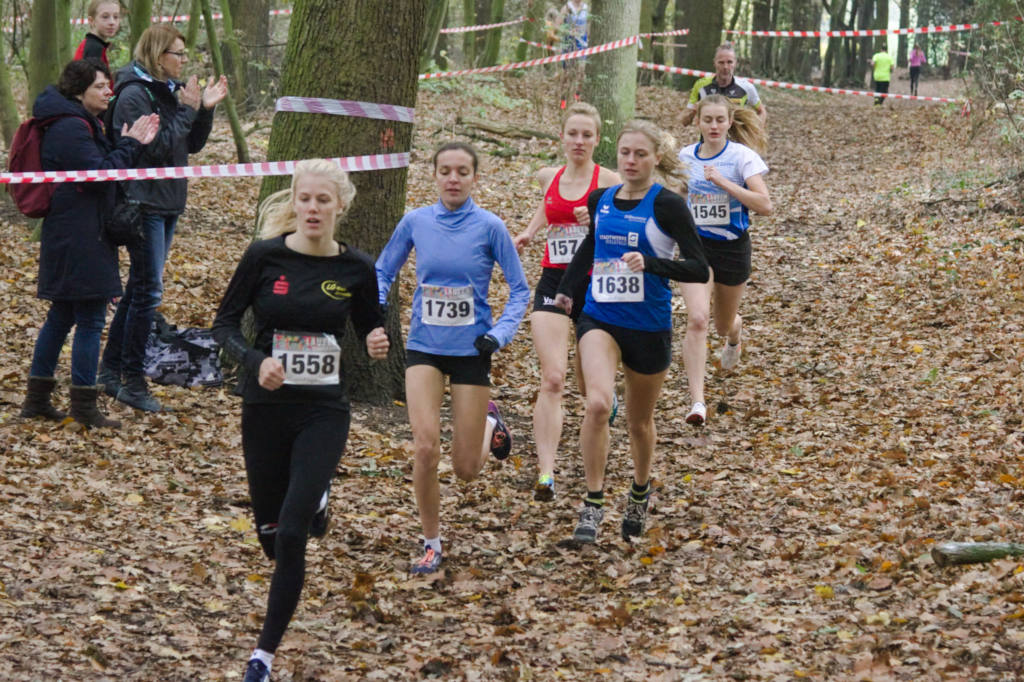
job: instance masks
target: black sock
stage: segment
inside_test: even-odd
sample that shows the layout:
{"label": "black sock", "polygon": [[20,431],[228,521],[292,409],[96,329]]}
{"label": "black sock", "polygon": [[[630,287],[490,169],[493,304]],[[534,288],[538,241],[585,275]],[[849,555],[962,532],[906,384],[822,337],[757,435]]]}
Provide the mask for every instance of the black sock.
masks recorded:
{"label": "black sock", "polygon": [[630,492],[631,500],[636,503],[641,504],[645,502],[649,496],[651,490],[650,479],[642,486],[638,485],[634,480],[631,486]]}
{"label": "black sock", "polygon": [[587,495],[584,499],[584,504],[588,506],[600,508],[604,507],[604,493],[602,489],[597,491],[588,491]]}

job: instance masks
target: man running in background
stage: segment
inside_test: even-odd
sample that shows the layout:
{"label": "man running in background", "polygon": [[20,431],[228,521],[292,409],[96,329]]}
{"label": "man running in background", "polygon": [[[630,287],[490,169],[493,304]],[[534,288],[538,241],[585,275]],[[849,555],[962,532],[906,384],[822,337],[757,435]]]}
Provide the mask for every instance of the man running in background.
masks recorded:
{"label": "man running in background", "polygon": [[[872,56],[870,64],[873,70],[873,75],[874,91],[877,93],[888,93],[890,83],[893,64],[893,59],[889,54],[885,46],[884,37],[882,45],[876,53]],[[883,104],[885,98],[881,96],[876,96],[874,102],[876,106]]]}
{"label": "man running in background", "polygon": [[767,112],[754,85],[746,79],[734,77],[737,61],[733,43],[725,43],[717,47],[714,60],[715,75],[702,78],[694,83],[687,106],[682,117],[683,126],[691,124],[695,117],[697,102],[710,94],[721,94],[740,106],[748,106],[756,111],[763,125],[766,124]]}

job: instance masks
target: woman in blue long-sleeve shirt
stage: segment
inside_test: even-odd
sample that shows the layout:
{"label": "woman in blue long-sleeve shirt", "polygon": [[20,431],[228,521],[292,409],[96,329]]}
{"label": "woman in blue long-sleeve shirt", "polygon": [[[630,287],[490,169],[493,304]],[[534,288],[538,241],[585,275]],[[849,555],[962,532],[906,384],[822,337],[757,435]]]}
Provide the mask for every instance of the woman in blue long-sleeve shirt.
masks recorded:
{"label": "woman in blue long-sleeve shirt", "polygon": [[[477,206],[469,195],[477,178],[478,161],[475,149],[464,143],[450,143],[441,147],[433,156],[434,174],[441,197],[436,204],[414,210],[402,218],[376,264],[380,302],[386,303],[389,290],[412,249],[416,250],[416,287],[406,351],[406,398],[415,447],[414,488],[425,541],[424,556],[412,565],[412,573],[436,572],[442,560],[440,537],[440,491],[437,472],[440,457],[440,412],[444,394],[444,376],[450,377],[454,430],[451,450],[455,475],[464,480],[472,480],[480,473],[489,451],[499,460],[508,457],[512,439],[494,403],[489,401],[491,354],[511,341],[529,303],[529,289],[513,242],[501,218]],[[494,263],[500,265],[511,292],[500,318],[494,323],[487,299]]]}

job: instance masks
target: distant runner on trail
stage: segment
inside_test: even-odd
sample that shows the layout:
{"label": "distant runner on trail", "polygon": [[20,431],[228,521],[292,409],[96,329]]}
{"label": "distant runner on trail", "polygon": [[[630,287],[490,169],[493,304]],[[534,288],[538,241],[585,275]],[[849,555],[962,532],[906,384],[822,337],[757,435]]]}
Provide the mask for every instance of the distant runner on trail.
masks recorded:
{"label": "distant runner on trail", "polygon": [[687,328],[683,346],[683,357],[693,405],[685,420],[696,426],[704,425],[707,417],[704,390],[709,314],[713,298],[715,329],[726,341],[721,353],[720,367],[727,370],[737,366],[741,351],[742,319],[738,313],[738,307],[751,271],[751,254],[749,209],[763,215],[770,215],[772,207],[764,177],[769,168],[761,158],[766,142],[759,118],[747,109],[737,107],[724,97],[714,94],[701,101],[696,109],[702,141],[684,148],[678,156],[689,167],[688,200],[712,274],[712,279],[705,284],[683,284],[681,288],[687,311]]}
{"label": "distant runner on trail", "polygon": [[[892,58],[885,47],[884,39],[881,48],[871,58],[870,65],[873,70],[872,74],[875,93],[888,93],[891,79],[891,74],[894,63]],[[874,102],[876,106],[883,104],[886,98],[880,96],[876,96]]]}
{"label": "distant runner on trail", "polygon": [[[651,473],[656,437],[653,413],[671,358],[672,330],[670,279],[687,282],[706,282],[709,272],[693,221],[682,197],[656,181],[681,190],[685,187],[685,171],[676,157],[672,138],[647,121],[630,121],[621,130],[617,143],[617,165],[624,184],[592,191],[588,196],[589,230],[560,283],[555,303],[570,315],[577,306],[584,308],[575,328],[587,387],[586,408],[580,436],[587,492],[572,539],[580,543],[594,543],[604,515],[604,481],[609,449],[609,419],[613,404],[614,382],[620,360],[623,367],[627,424],[634,476],[620,530],[624,540],[643,535],[651,486]],[[592,267],[592,276],[583,301],[573,298]],[[678,244],[680,255],[678,260],[672,256]]]}
{"label": "distant runner on trail", "polygon": [[[290,188],[269,196],[259,208],[260,239],[249,246],[232,277],[213,324],[213,333],[221,347],[247,370],[239,387],[242,395],[242,445],[256,530],[262,550],[275,564],[262,631],[247,667],[243,682],[268,682],[273,656],[297,607],[305,577],[307,536],[323,537],[328,529],[328,488],[347,441],[350,419],[345,370],[341,363],[340,342],[350,318],[371,359],[385,358],[390,347],[377,297],[377,283],[371,258],[334,238],[338,223],[349,207],[356,192],[348,177],[334,161],[308,159],[297,163]],[[254,313],[255,341],[250,346],[241,330],[243,313],[250,307]]]}
{"label": "distant runner on trail", "polygon": [[[534,491],[535,500],[548,501],[554,498],[554,466],[563,423],[562,399],[568,362],[569,327],[570,317],[554,303],[558,285],[568,265],[587,232],[586,202],[590,192],[600,187],[607,187],[622,182],[617,173],[596,164],[593,160],[593,152],[600,138],[601,120],[598,111],[590,104],[578,102],[569,106],[564,117],[561,138],[567,162],[562,168],[546,167],[538,171],[537,178],[544,190],[544,198],[527,226],[513,241],[520,252],[543,228],[547,230],[541,277],[536,286],[532,313],[530,317],[534,349],[540,362],[541,383],[533,413],[534,436],[537,450],[539,475]],[[576,353],[576,373],[582,395],[586,392]],[[581,300],[590,277],[584,279],[576,298]],[[578,306],[571,316],[573,323],[578,319],[582,306]],[[614,419],[618,407],[615,402],[610,419]]]}
{"label": "distant runner on trail", "polygon": [[[529,291],[515,247],[501,218],[475,205],[470,195],[478,175],[478,156],[472,145],[453,141],[440,147],[433,157],[434,176],[441,198],[436,204],[411,211],[402,218],[375,264],[382,306],[398,274],[414,248],[416,285],[406,349],[406,400],[414,444],[414,490],[424,537],[424,555],[410,566],[413,574],[435,573],[441,566],[439,459],[441,455],[441,413],[445,376],[449,376],[453,422],[451,453],[455,475],[466,482],[477,478],[490,452],[498,461],[508,458],[513,440],[494,402],[489,401],[491,355],[513,340],[529,300]],[[500,319],[494,323],[488,299],[494,263],[500,265],[510,291]]]}
{"label": "distant runner on trail", "polygon": [[909,67],[910,85],[911,95],[917,96],[920,77],[921,68],[927,61],[925,53],[919,43],[915,43],[914,47],[908,59]]}
{"label": "distant runner on trail", "polygon": [[735,51],[732,43],[724,43],[717,48],[714,59],[715,75],[704,77],[696,81],[692,87],[687,107],[682,114],[682,122],[684,126],[691,124],[695,117],[698,102],[709,95],[718,94],[724,96],[737,105],[750,107],[756,112],[761,121],[762,125],[766,124],[767,111],[754,85],[747,79],[739,78],[734,75],[737,62]]}

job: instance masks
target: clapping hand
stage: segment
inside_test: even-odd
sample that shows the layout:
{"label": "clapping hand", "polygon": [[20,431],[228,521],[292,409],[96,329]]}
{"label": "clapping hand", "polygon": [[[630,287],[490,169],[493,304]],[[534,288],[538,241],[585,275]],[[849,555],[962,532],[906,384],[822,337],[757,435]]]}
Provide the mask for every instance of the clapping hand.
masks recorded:
{"label": "clapping hand", "polygon": [[204,90],[202,94],[202,106],[206,109],[212,109],[227,96],[228,90],[228,86],[226,76],[221,75],[219,79],[211,81]]}
{"label": "clapping hand", "polygon": [[159,115],[154,113],[138,118],[129,129],[127,122],[123,124],[121,132],[122,137],[129,137],[134,139],[144,145],[149,144],[155,137],[159,128]]}
{"label": "clapping hand", "polygon": [[180,92],[180,99],[181,103],[193,109],[198,110],[202,103],[202,98],[197,76],[193,75],[188,80]]}

